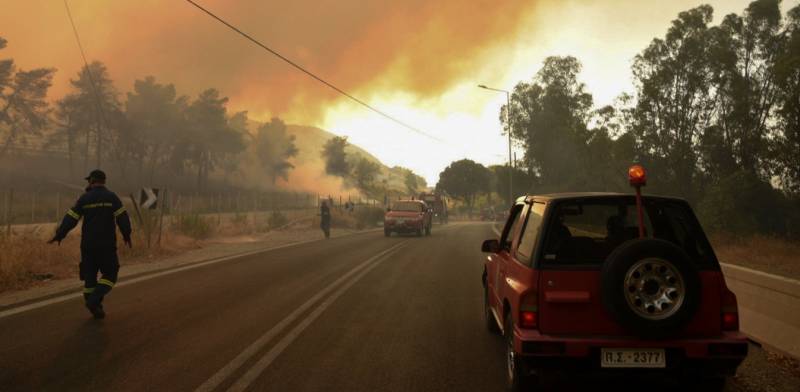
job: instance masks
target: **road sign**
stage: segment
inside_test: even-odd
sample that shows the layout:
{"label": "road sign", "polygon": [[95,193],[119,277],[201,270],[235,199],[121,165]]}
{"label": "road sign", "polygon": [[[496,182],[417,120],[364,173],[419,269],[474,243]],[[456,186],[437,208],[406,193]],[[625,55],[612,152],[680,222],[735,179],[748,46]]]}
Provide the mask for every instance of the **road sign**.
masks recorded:
{"label": "road sign", "polygon": [[139,204],[142,209],[156,209],[158,199],[159,189],[155,188],[142,188],[140,192]]}

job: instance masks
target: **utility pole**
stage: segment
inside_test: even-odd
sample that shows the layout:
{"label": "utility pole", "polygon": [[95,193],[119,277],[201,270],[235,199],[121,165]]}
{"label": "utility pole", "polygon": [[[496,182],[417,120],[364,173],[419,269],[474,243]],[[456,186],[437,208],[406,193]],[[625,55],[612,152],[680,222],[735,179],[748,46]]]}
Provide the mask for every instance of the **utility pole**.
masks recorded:
{"label": "utility pole", "polygon": [[513,170],[514,166],[512,158],[512,126],[510,112],[511,108],[510,99],[510,92],[506,90],[493,88],[482,85],[478,85],[479,88],[499,92],[505,93],[507,98],[507,104],[505,114],[507,127],[508,141],[508,160],[509,176],[508,180],[509,184],[509,206],[513,205],[514,201],[513,184]]}
{"label": "utility pole", "polygon": [[[102,128],[100,120],[102,119],[102,123],[108,128],[108,124],[102,105],[102,101],[98,87],[93,76],[87,59],[76,27],[68,4],[66,0],[64,0],[64,4],[74,35],[77,44],[85,66],[86,74],[89,80],[91,89],[96,101],[97,117],[96,131],[97,135],[96,150],[96,168],[101,169],[102,143]],[[87,137],[87,160],[88,162],[89,149],[88,142],[89,144],[88,134]]]}

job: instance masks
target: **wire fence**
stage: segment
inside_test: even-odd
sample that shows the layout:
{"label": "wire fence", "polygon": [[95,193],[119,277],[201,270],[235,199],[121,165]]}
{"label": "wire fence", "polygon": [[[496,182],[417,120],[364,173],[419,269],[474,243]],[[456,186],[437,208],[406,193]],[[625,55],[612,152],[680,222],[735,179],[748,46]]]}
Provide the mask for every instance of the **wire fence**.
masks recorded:
{"label": "wire fence", "polygon": [[[196,214],[204,215],[213,214],[235,214],[280,211],[307,210],[318,208],[323,200],[328,202],[331,207],[338,209],[347,209],[362,205],[382,206],[382,202],[350,195],[325,195],[300,192],[274,191],[247,191],[225,192],[211,194],[191,193],[180,193],[162,189],[159,193],[157,202],[151,207],[168,218]],[[9,189],[0,189],[0,228],[9,233],[13,226],[50,224],[60,222],[67,210],[72,207],[82,193],[81,191],[34,191]],[[132,216],[141,204],[140,194],[118,194]]]}

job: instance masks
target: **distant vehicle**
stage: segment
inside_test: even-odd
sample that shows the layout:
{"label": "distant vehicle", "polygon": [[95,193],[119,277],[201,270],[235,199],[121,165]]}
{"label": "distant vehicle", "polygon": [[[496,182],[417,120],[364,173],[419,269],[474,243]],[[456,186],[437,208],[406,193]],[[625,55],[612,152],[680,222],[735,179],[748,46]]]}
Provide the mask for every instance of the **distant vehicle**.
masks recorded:
{"label": "distant vehicle", "polygon": [[749,351],[747,340],[739,331],[737,298],[727,287],[716,256],[689,204],[681,199],[640,195],[639,188],[645,181],[644,168],[630,170],[630,182],[637,187],[637,195],[620,194],[578,193],[520,197],[513,206],[500,238],[484,241],[482,250],[489,253],[483,275],[486,325],[489,330],[506,336],[507,378],[511,390],[520,390],[531,384],[547,385],[555,372],[564,370],[614,373],[626,368],[634,372],[686,378],[687,384],[700,386],[702,391],[723,390],[727,376],[732,376]]}
{"label": "distant vehicle", "polygon": [[420,200],[404,200],[400,201],[396,201],[387,211],[384,218],[384,232],[387,237],[393,233],[414,233],[418,236],[427,235],[431,235],[432,225],[432,209],[427,206],[426,203]]}
{"label": "distant vehicle", "polygon": [[438,221],[439,224],[448,224],[447,198],[443,195],[439,193],[420,193],[418,198],[426,203],[432,210],[434,218]]}

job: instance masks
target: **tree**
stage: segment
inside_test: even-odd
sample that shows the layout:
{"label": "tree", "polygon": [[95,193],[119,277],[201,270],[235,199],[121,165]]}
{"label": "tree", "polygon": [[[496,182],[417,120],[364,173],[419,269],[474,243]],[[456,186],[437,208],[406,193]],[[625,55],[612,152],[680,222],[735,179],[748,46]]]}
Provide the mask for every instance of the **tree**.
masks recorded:
{"label": "tree", "polygon": [[642,147],[642,162],[660,179],[659,186],[653,188],[687,197],[695,196],[697,154],[693,143],[712,122],[713,100],[708,91],[712,74],[708,60],[709,40],[708,25],[712,18],[713,10],[708,4],[680,13],[669,29],[664,39],[654,39],[644,51],[634,58],[633,73],[638,95],[633,131]]}
{"label": "tree", "polygon": [[335,136],[326,142],[321,153],[322,157],[325,162],[325,170],[327,174],[346,178],[350,173],[351,168],[350,163],[346,160],[347,156],[345,149],[348,145],[347,137]]}
{"label": "tree", "polygon": [[210,172],[227,157],[233,154],[237,154],[244,150],[245,146],[240,133],[230,127],[226,114],[227,97],[221,97],[218,91],[212,88],[204,91],[186,108],[186,116],[189,127],[189,151],[188,161],[197,171],[197,187],[202,190],[206,188]]}
{"label": "tree", "polygon": [[490,190],[492,190],[500,196],[500,200],[505,203],[509,200],[509,169],[511,172],[511,177],[514,193],[512,197],[524,195],[532,191],[535,183],[535,179],[525,171],[519,168],[510,169],[508,165],[493,165],[488,168],[492,173],[492,178]]}
{"label": "tree", "polygon": [[255,142],[256,153],[261,164],[271,177],[274,184],[278,177],[288,180],[288,171],[295,167],[288,160],[297,155],[299,151],[295,145],[295,136],[287,134],[287,128],[284,122],[278,118],[273,118],[270,122],[262,125],[258,130]]}
{"label": "tree", "polygon": [[128,155],[137,162],[139,174],[141,179],[147,178],[152,184],[157,169],[168,161],[173,149],[183,137],[182,133],[186,131],[186,125],[184,114],[187,97],[178,97],[174,85],[170,84],[165,85],[157,83],[154,77],[149,76],[144,79],[135,81],[133,91],[128,93],[125,105],[125,115],[127,119],[130,131],[122,135],[121,143],[129,151]]}
{"label": "tree", "polygon": [[[31,136],[39,136],[47,121],[49,106],[46,100],[47,91],[51,85],[54,69],[41,68],[28,71],[17,70],[14,63],[13,59],[2,59],[0,63],[0,144],[0,157],[4,156],[16,143],[25,143],[27,138]],[[0,51],[6,47],[7,41],[0,36]]]}
{"label": "tree", "polygon": [[764,176],[769,175],[763,164],[766,158],[770,116],[775,106],[778,95],[774,66],[776,58],[780,56],[784,34],[781,30],[782,20],[779,6],[780,0],[756,0],[749,4],[742,16],[731,14],[726,16],[718,27],[710,28],[708,32],[708,62],[712,75],[709,92],[713,100],[713,124],[704,130],[701,144],[706,172],[714,179],[722,178],[742,169]]}
{"label": "tree", "polygon": [[440,173],[436,189],[445,192],[451,196],[459,199],[465,202],[471,211],[477,194],[490,191],[490,179],[492,174],[490,170],[480,164],[468,159],[463,159],[452,163]]}
{"label": "tree", "polygon": [[122,135],[119,131],[127,129],[120,123],[123,119],[119,95],[110,78],[106,67],[103,63],[96,61],[82,68],[75,79],[69,79],[73,91],[58,101],[58,110],[56,114],[60,122],[59,132],[66,141],[70,157],[82,154],[84,171],[88,169],[93,154],[95,161],[94,166],[100,167],[104,156],[115,156],[124,177],[126,160],[122,155],[130,142],[126,135]]}
{"label": "tree", "polygon": [[781,86],[777,94],[777,110],[776,114],[779,130],[773,141],[772,149],[776,163],[773,173],[778,176],[784,189],[796,199],[800,201],[800,6],[796,6],[788,12],[788,20],[786,32],[787,39],[784,52],[776,60],[775,72],[777,80],[776,85]]}
{"label": "tree", "polygon": [[[585,91],[585,85],[576,80],[582,65],[573,57],[549,57],[545,60],[543,68],[537,73],[532,83],[519,83],[514,89],[510,107],[511,120],[514,125],[512,135],[525,149],[524,162],[530,172],[539,177],[545,189],[567,189],[581,186],[585,173],[585,146],[589,136],[586,126],[592,104],[592,96]],[[505,118],[504,113],[508,108],[504,107],[501,111],[501,121]]]}
{"label": "tree", "polygon": [[404,173],[404,184],[409,195],[416,195],[420,189],[426,186],[425,180],[421,177],[417,175],[412,171],[408,169],[403,169]]}
{"label": "tree", "polygon": [[375,179],[380,170],[380,166],[376,163],[364,157],[358,157],[357,161],[353,168],[352,176],[356,186],[362,194],[369,195],[375,192]]}
{"label": "tree", "polygon": [[632,112],[632,97],[623,94],[611,105],[600,108],[593,112],[590,122],[589,136],[586,147],[586,161],[588,165],[583,169],[591,175],[585,179],[585,190],[602,191],[623,191],[628,188],[626,173],[631,164],[639,160],[639,152],[637,147],[635,135],[629,130]]}

